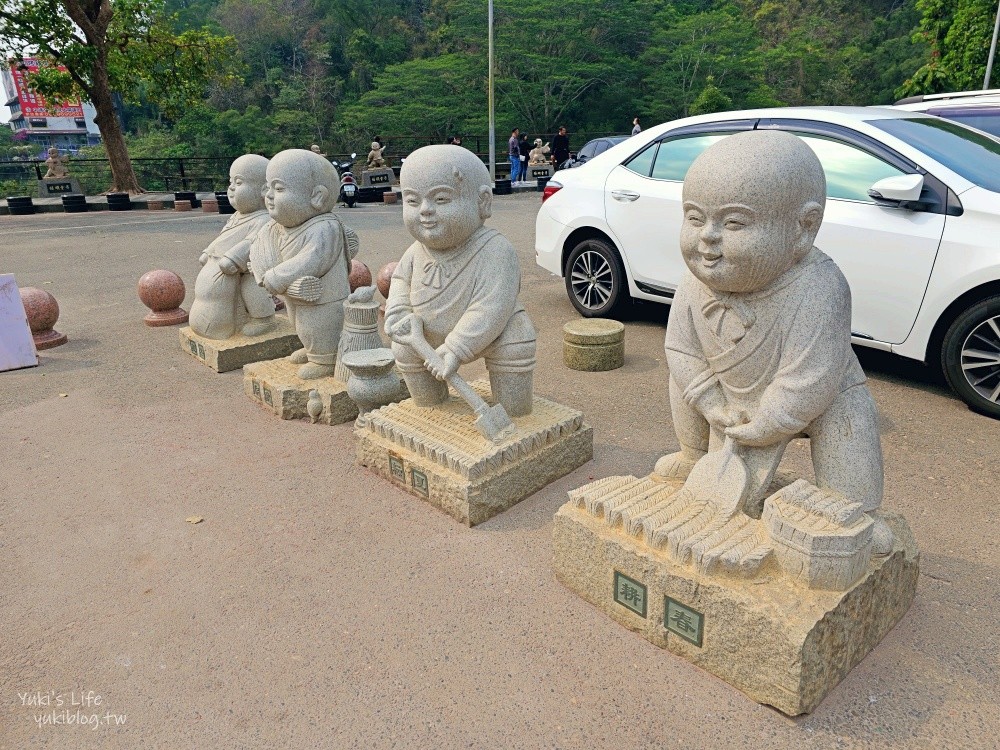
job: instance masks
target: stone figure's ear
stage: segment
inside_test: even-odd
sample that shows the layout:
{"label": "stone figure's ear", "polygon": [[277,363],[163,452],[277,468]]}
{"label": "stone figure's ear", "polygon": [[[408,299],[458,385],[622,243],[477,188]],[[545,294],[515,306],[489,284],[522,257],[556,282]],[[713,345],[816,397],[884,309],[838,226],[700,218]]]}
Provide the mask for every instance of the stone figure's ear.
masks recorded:
{"label": "stone figure's ear", "polygon": [[489,185],[484,185],[479,188],[478,201],[479,215],[480,219],[484,220],[490,217],[492,212],[492,189]]}
{"label": "stone figure's ear", "polygon": [[310,201],[310,205],[315,209],[319,211],[323,210],[327,203],[330,192],[326,186],[321,185],[317,185],[313,190]]}
{"label": "stone figure's ear", "polygon": [[795,241],[795,248],[797,257],[804,257],[812,247],[823,219],[824,210],[822,205],[814,201],[809,201],[802,206],[798,214]]}

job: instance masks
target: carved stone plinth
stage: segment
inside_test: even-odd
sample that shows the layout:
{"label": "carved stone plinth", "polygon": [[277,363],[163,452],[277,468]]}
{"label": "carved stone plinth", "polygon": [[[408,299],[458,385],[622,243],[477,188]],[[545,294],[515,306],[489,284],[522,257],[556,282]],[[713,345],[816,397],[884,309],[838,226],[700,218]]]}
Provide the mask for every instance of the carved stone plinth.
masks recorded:
{"label": "carved stone plinth", "polygon": [[531,165],[530,162],[527,166],[527,180],[532,181],[539,179],[547,179],[552,177],[554,172],[553,168],[550,164],[535,165]]}
{"label": "carved stone plinth", "polygon": [[363,170],[362,175],[361,187],[365,188],[369,187],[388,188],[394,183],[395,179],[394,173],[392,169],[388,167],[369,169]]}
{"label": "carved stone plinth", "polygon": [[[888,556],[870,556],[872,520],[866,516],[855,519],[844,514],[837,529],[817,511],[807,518],[798,497],[799,482],[774,494],[765,504],[765,520],[738,517],[727,534],[720,525],[690,534],[699,510],[680,498],[680,482],[664,483],[632,477],[610,477],[573,491],[554,519],[554,570],[560,582],[620,623],[654,643],[712,673],[756,699],[792,716],[811,711],[866,656],[904,615],[914,598],[920,557],[907,522],[900,515],[880,514],[896,537]],[[826,590],[855,575],[858,579],[843,590]],[[798,567],[803,560],[812,560],[820,570]]]}
{"label": "carved stone plinth", "polygon": [[60,177],[44,178],[37,181],[38,189],[37,198],[45,198],[73,194],[83,194],[80,184],[77,178],[68,176]]}
{"label": "carved stone plinth", "polygon": [[241,368],[246,364],[285,357],[302,346],[293,327],[285,316],[276,316],[277,329],[259,336],[250,337],[238,333],[227,339],[218,340],[205,338],[193,332],[189,326],[179,330],[180,345],[182,350],[198,359],[215,371],[221,373]]}
{"label": "carved stone plinth", "polygon": [[[590,460],[593,454],[593,429],[583,422],[583,413],[536,396],[531,414],[513,419],[517,432],[498,446],[486,438],[475,428],[475,414],[465,402],[454,396],[440,407],[419,408],[410,399],[369,412],[366,426],[356,428],[359,463],[470,527],[482,523]],[[489,382],[477,381],[471,384],[483,398],[490,400]]]}
{"label": "carved stone plinth", "polygon": [[322,409],[316,421],[329,425],[341,424],[355,419],[358,415],[357,407],[347,394],[347,385],[331,377],[307,380],[300,379],[297,374],[300,365],[294,364],[287,358],[253,363],[244,366],[244,388],[247,395],[266,409],[283,419],[300,419],[309,417],[307,409],[310,391],[316,390],[322,403]]}

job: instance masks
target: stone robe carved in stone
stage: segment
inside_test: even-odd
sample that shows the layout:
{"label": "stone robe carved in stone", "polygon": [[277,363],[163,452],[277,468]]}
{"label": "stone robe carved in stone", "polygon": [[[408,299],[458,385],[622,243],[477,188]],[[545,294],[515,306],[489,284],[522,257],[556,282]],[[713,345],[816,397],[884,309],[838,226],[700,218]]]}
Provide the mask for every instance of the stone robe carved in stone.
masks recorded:
{"label": "stone robe carved in stone", "polygon": [[[251,268],[258,281],[284,298],[288,315],[302,343],[309,362],[325,365],[335,364],[339,340],[343,326],[343,301],[349,294],[350,249],[344,227],[335,215],[327,213],[312,218],[298,226],[289,229],[272,220],[259,233],[251,249]],[[319,287],[315,299],[303,299],[290,293],[289,289],[295,282],[308,277],[319,280]]]}
{"label": "stone robe carved in stone", "polygon": [[[258,285],[248,270],[251,243],[260,231],[271,219],[264,209],[247,214],[236,213],[232,215],[218,236],[205,250],[205,262],[195,282],[195,298],[192,304],[189,319],[191,328],[196,334],[212,339],[225,339],[232,336],[239,325],[249,317],[263,319],[274,315],[274,304],[270,295]],[[240,270],[232,275],[223,274],[218,262],[226,258]]]}
{"label": "stone robe carved in stone", "polygon": [[[536,332],[519,299],[520,273],[516,251],[505,237],[493,229],[481,227],[459,248],[447,251],[432,251],[417,241],[405,252],[393,275],[386,310],[386,321],[396,320],[412,311],[422,318],[426,341],[435,348],[444,344],[464,365],[483,356],[491,372],[524,372],[534,370]],[[394,342],[393,349],[402,370],[417,364],[423,370],[423,359],[407,346]]]}
{"label": "stone robe carved in stone", "polygon": [[[670,390],[674,421],[681,443],[703,450],[708,448],[708,426],[699,409],[699,402],[711,400],[710,391],[719,388],[731,410],[754,420],[764,420],[788,438],[776,446],[779,452],[795,434],[810,436],[818,487],[835,489],[871,511],[880,505],[882,494],[882,458],[878,444],[877,413],[862,370],[850,343],[851,296],[847,281],[833,260],[814,247],[806,257],[764,288],[744,295],[713,291],[689,273],[684,277],[673,302],[664,346],[671,375]],[[770,482],[770,474],[759,478],[759,483]]]}

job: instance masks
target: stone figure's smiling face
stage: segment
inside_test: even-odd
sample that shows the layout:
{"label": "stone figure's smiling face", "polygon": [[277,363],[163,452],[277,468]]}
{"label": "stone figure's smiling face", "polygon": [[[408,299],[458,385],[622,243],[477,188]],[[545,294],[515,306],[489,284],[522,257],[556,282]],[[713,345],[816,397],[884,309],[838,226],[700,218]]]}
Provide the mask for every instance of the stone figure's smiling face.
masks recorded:
{"label": "stone figure's smiling face", "polygon": [[296,175],[287,175],[279,171],[273,174],[269,167],[267,183],[264,195],[267,209],[271,217],[279,224],[287,228],[298,226],[317,213],[310,202],[313,187],[311,183],[293,179]]}
{"label": "stone figure's smiling face", "polygon": [[812,151],[798,138],[787,133],[754,131],[728,137],[712,146],[696,159],[686,177],[683,189],[683,219],[680,242],[683,257],[692,274],[712,290],[731,293],[748,293],[762,289],[805,257],[811,248],[822,219],[825,196],[825,181],[821,166]]}
{"label": "stone figure's smiling face", "polygon": [[429,248],[435,250],[446,250],[459,246],[483,224],[477,195],[457,178],[450,164],[442,164],[436,168],[413,176],[409,174],[402,184],[403,210],[404,224],[411,235]]}

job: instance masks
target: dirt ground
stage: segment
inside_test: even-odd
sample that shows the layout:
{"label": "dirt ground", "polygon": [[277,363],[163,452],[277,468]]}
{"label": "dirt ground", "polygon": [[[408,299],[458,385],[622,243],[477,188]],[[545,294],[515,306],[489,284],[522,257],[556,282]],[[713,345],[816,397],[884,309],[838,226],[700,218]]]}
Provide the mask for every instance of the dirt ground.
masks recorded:
{"label": "dirt ground", "polygon": [[[492,225],[508,235],[520,252],[524,276],[522,298],[540,333],[536,392],[583,410],[595,431],[595,460],[473,530],[355,466],[352,427],[277,421],[243,395],[241,372],[217,375],[179,349],[176,328],[147,329],[135,282],[147,269],[170,268],[186,279],[190,306],[198,256],[226,220],[218,215],[150,213],[0,217],[0,270],[56,295],[69,344],[42,354],[40,367],[0,375],[0,748],[165,748],[848,748],[989,748],[1000,737],[997,521],[999,422],[972,413],[920,366],[868,351],[859,351],[882,415],[886,470],[886,508],[906,514],[922,551],[920,586],[909,614],[810,716],[789,719],[614,623],[554,581],[551,565],[551,519],[571,488],[612,473],[648,473],[658,455],[676,448],[668,406],[662,347],[667,308],[643,305],[626,325],[627,365],[608,374],[571,372],[561,362],[561,326],[575,316],[561,282],[533,264],[535,194],[498,199]],[[362,259],[375,271],[408,246],[399,206],[363,206],[340,212],[362,236]],[[782,468],[807,472],[807,446],[793,443]]]}

